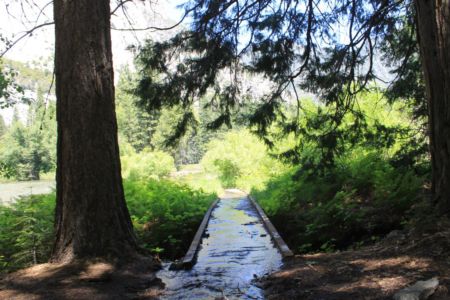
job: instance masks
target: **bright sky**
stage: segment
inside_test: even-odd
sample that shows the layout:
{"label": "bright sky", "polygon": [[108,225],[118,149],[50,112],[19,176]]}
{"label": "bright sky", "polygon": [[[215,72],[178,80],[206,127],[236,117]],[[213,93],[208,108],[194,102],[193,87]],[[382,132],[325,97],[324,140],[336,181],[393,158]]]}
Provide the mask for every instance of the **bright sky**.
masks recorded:
{"label": "bright sky", "polygon": [[[119,28],[144,28],[149,26],[166,27],[174,25],[181,19],[184,12],[176,7],[186,1],[182,0],[140,0],[126,5],[126,13],[130,18],[126,18],[123,10],[119,9],[116,14],[112,16],[112,26]],[[4,3],[0,4],[0,35],[14,41],[24,33],[37,25],[53,21],[52,7],[52,0],[39,0],[27,1],[35,4],[30,6],[25,0],[4,0]],[[5,54],[5,58],[24,62],[37,61],[51,57],[54,51],[54,26],[50,25],[38,29],[30,36],[25,37]],[[150,37],[158,40],[170,37],[175,31],[164,31],[160,32],[144,31],[133,32],[112,30],[113,60],[116,71],[123,65],[131,65],[134,56],[130,51],[126,50],[128,46],[143,43],[145,39]],[[8,124],[12,121],[13,108],[6,109],[0,109],[0,113]],[[20,116],[26,116],[27,105],[16,105]],[[116,1],[111,1],[111,9],[115,9]],[[0,54],[6,48],[0,43]],[[115,76],[116,81],[119,76]]]}
{"label": "bright sky", "polygon": [[[53,7],[50,0],[36,0],[32,1],[16,0],[4,0],[5,4],[0,4],[0,34],[8,38],[13,41],[25,32],[37,25],[48,22],[51,22],[53,18],[52,13]],[[126,18],[124,13],[120,8],[112,18],[113,27],[122,28],[131,28],[130,23],[135,28],[140,28],[150,26],[166,27],[175,24],[181,17],[183,12],[175,7],[185,1],[179,0],[145,0],[126,4],[127,14],[130,18]],[[27,37],[23,39],[8,52],[4,57],[24,62],[37,60],[41,57],[48,57],[53,54],[54,44],[54,25],[49,25],[41,28],[35,31],[31,37]],[[132,56],[126,49],[128,45],[142,43],[146,37],[151,37],[155,39],[159,39],[169,35],[171,32],[153,32],[149,31],[129,32],[118,31],[112,30],[113,52],[116,67],[131,62]],[[115,7],[115,1],[111,1],[111,9]],[[36,5],[31,6],[25,2],[32,2]],[[0,49],[4,49],[3,45],[0,45]],[[24,5],[22,10],[21,3]]]}

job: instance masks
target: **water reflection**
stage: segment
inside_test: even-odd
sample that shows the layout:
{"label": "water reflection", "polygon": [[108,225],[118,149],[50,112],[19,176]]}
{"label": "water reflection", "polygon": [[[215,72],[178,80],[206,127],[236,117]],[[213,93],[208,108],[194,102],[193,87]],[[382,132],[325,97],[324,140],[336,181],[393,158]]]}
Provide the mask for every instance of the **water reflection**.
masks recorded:
{"label": "water reflection", "polygon": [[263,292],[251,283],[253,279],[278,270],[282,263],[282,257],[272,242],[269,235],[260,221],[255,209],[247,198],[231,198],[229,199],[222,199],[212,213],[206,232],[207,236],[203,238],[201,248],[198,253],[197,262],[191,270],[169,271],[167,266],[157,274],[165,282],[167,293],[161,299],[212,299],[225,296],[229,299],[263,299]]}

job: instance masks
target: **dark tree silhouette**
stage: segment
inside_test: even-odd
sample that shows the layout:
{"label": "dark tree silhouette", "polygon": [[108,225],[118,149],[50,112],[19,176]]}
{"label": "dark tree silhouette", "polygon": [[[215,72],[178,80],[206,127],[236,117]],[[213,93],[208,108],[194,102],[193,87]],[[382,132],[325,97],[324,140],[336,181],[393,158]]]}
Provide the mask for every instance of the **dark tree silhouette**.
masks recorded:
{"label": "dark tree silhouette", "polygon": [[418,37],[424,75],[425,79],[428,104],[429,135],[430,141],[430,148],[433,176],[433,184],[434,200],[438,206],[440,212],[450,213],[450,92],[450,7],[449,3],[442,1],[427,1],[415,0],[416,5],[418,29]]}
{"label": "dark tree silhouette", "polygon": [[53,251],[53,260],[66,262],[77,258],[96,257],[109,257],[122,258],[132,256],[136,253],[137,248],[129,213],[126,206],[122,184],[114,100],[114,88],[110,30],[110,11],[109,0],[80,0],[74,1],[54,0],[54,11],[56,41],[55,64],[58,136],[57,147],[57,176],[56,239]]}

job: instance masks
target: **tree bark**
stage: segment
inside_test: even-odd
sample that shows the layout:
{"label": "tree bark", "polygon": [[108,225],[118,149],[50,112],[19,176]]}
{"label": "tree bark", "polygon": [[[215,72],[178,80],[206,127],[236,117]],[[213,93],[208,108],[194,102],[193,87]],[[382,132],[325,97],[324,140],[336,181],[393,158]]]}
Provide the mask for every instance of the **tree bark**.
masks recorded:
{"label": "tree bark", "polygon": [[446,214],[450,213],[450,0],[415,0],[417,19],[419,44],[421,53],[422,66],[424,71],[429,112],[429,125],[430,147],[432,167],[432,186],[435,203],[440,213]]}
{"label": "tree bark", "polygon": [[57,199],[55,217],[56,239],[53,250],[52,260],[62,262],[91,257],[109,257],[120,258],[135,254],[137,247],[129,214],[125,201],[122,183],[114,99],[114,88],[110,28],[110,13],[109,0],[78,0],[74,1],[54,0],[55,34],[55,64],[58,136],[57,145]]}

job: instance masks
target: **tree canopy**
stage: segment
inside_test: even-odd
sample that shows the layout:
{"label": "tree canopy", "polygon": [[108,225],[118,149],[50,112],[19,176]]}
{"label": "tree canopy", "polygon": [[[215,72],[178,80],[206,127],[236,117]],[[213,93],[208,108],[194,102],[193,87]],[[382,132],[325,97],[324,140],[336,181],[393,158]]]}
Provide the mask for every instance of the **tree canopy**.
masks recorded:
{"label": "tree canopy", "polygon": [[[448,137],[450,109],[448,91],[450,84],[448,65],[450,49],[449,6],[439,1],[387,0],[339,0],[335,1],[305,0],[273,1],[267,0],[191,0],[184,5],[186,15],[191,21],[190,26],[168,41],[158,42],[149,41],[141,50],[142,78],[136,92],[142,96],[142,105],[150,110],[157,110],[164,106],[180,105],[186,108],[210,91],[214,92],[209,101],[221,108],[221,115],[211,123],[211,127],[231,126],[230,116],[246,98],[249,89],[242,83],[246,75],[259,76],[267,81],[253,88],[263,92],[257,101],[259,105],[250,118],[250,127],[271,145],[272,141],[267,138],[270,126],[280,119],[286,133],[303,134],[295,149],[310,141],[319,141],[317,147],[323,149],[319,167],[334,165],[340,139],[344,137],[351,142],[367,137],[367,116],[360,110],[357,95],[368,89],[380,87],[392,101],[400,98],[412,107],[422,126],[422,130],[410,132],[402,138],[410,138],[415,149],[408,150],[415,155],[427,148],[423,143],[428,136],[432,175],[433,198],[440,212],[450,213],[450,141]],[[298,112],[304,109],[300,100],[301,91],[312,92],[326,109],[320,112],[311,120],[300,122],[299,117],[290,122],[283,113],[283,102],[295,102]],[[178,124],[174,137],[181,136],[195,119],[188,108]],[[377,127],[388,143],[392,135],[402,133],[395,128]],[[348,114],[354,116],[354,122],[343,131],[341,125]]]}
{"label": "tree canopy", "polygon": [[[322,162],[332,164],[341,138],[355,142],[368,137],[367,117],[361,109],[357,96],[361,92],[382,87],[391,101],[401,99],[408,106],[413,107],[417,118],[426,126],[423,116],[426,112],[423,80],[421,75],[418,48],[415,31],[414,8],[412,1],[311,1],[270,1],[266,0],[244,1],[232,1],[199,0],[186,2],[184,8],[192,20],[191,26],[168,41],[158,42],[148,41],[139,54],[139,61],[143,68],[141,79],[136,91],[142,98],[141,104],[149,110],[158,110],[165,106],[175,106],[190,107],[198,98],[208,96],[207,106],[220,107],[220,114],[208,124],[210,128],[217,128],[223,125],[231,126],[232,116],[245,102],[252,101],[256,107],[249,117],[250,127],[270,145],[274,142],[269,138],[270,126],[276,121],[283,125],[285,134],[303,134],[297,147],[302,147],[302,142],[319,141],[318,147],[325,149]],[[300,97],[305,92],[313,93],[326,108],[305,122],[300,120],[300,111],[305,109]],[[383,126],[378,126],[379,133],[387,137],[386,144],[395,135],[401,134],[418,139],[417,134]],[[188,108],[180,121],[174,136],[179,138],[194,121]],[[262,77],[266,84],[246,88],[245,79],[249,77]],[[286,116],[283,103],[288,103],[293,111],[298,111],[297,119]],[[346,113],[354,116],[354,122],[343,130],[342,126]],[[291,156],[299,151],[285,153]],[[425,149],[422,143],[418,148]]]}

